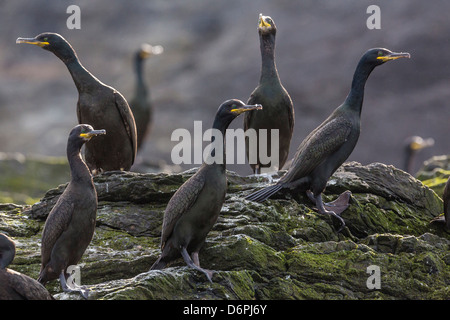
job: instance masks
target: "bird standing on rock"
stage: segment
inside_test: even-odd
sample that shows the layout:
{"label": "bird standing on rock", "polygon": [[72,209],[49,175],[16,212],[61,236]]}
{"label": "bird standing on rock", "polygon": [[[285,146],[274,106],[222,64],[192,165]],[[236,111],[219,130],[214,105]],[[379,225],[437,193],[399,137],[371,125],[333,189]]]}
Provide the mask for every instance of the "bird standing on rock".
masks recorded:
{"label": "bird standing on rock", "polygon": [[345,225],[344,220],[340,217],[340,213],[347,208],[350,195],[349,191],[344,192],[334,203],[324,204],[321,196],[330,177],[350,155],[355,147],[360,133],[360,120],[363,101],[365,84],[371,72],[378,66],[386,62],[400,58],[410,58],[409,53],[395,53],[383,48],[375,48],[367,51],[360,60],[356,68],[353,78],[350,92],[344,102],[338,107],[333,112],[324,122],[315,129],[302,141],[286,174],[275,184],[267,187],[249,195],[246,199],[259,202],[263,201],[283,188],[293,189],[298,188],[304,188],[307,192],[308,197],[315,203],[320,213],[335,216],[341,223],[340,231]]}
{"label": "bird standing on rock", "polygon": [[15,254],[15,245],[12,239],[4,234],[0,233],[0,300],[53,300],[53,298],[43,285],[28,276],[7,268],[6,267],[13,261]]}
{"label": "bird standing on rock", "polygon": [[[265,109],[261,111],[252,111],[244,115],[244,130],[255,129],[257,140],[250,144],[251,140],[246,136],[246,155],[252,169],[255,174],[260,174],[263,167],[271,167],[275,166],[281,169],[285,163],[289,155],[290,143],[292,137],[294,124],[294,110],[293,103],[288,93],[281,83],[275,61],[275,38],[277,29],[273,20],[271,17],[260,14],[258,26],[262,64],[259,85],[255,88],[247,102],[249,105],[256,104],[261,104]],[[271,130],[279,130],[278,153],[278,164],[270,163],[262,163],[260,156],[262,140],[260,133],[261,129],[267,129],[267,143],[266,148],[267,156],[274,159],[270,152],[272,144],[271,137]],[[253,162],[252,155],[256,157],[256,163]]]}
{"label": "bird standing on rock", "polygon": [[[202,165],[195,174],[182,185],[171,198],[165,210],[161,238],[161,255],[153,265],[150,270],[162,269],[170,262],[176,259],[181,255],[188,266],[204,273],[210,282],[212,277],[212,271],[204,269],[200,267],[198,254],[205,241],[207,235],[216,222],[225,199],[227,188],[225,156],[225,146],[222,142],[223,150],[212,149],[210,156]],[[226,130],[233,119],[242,113],[253,110],[262,109],[261,105],[245,105],[241,100],[231,99],[222,103],[217,112],[212,128],[220,131],[224,140]],[[214,158],[221,154],[222,162],[210,160]]]}
{"label": "bird standing on rock", "polygon": [[93,175],[104,171],[123,170],[129,170],[134,162],[137,150],[137,137],[135,121],[131,110],[125,98],[115,89],[104,84],[91,74],[80,62],[74,49],[61,35],[54,33],[43,33],[33,38],[17,38],[16,43],[26,43],[36,45],[55,54],[67,67],[77,88],[79,95],[77,106],[78,124],[89,124],[96,128],[105,128],[108,132],[108,136],[100,137],[86,146],[85,151],[86,162]]}
{"label": "bird standing on rock", "polygon": [[145,60],[154,55],[162,54],[163,50],[161,46],[152,46],[148,44],[142,44],[141,48],[135,53],[134,62],[136,77],[136,87],[134,97],[131,99],[129,104],[134,116],[136,125],[137,135],[137,149],[140,149],[145,138],[150,129],[153,118],[153,106],[149,98],[149,90],[147,85],[146,85],[143,73],[143,66]]}
{"label": "bird standing on rock", "polygon": [[80,153],[82,146],[93,137],[106,134],[105,130],[95,130],[89,125],[83,124],[75,126],[70,132],[67,145],[67,156],[71,172],[71,180],[51,211],[48,216],[43,229],[41,245],[41,268],[38,281],[44,285],[49,281],[59,278],[64,291],[70,292],[75,291],[80,292],[86,299],[88,295],[88,290],[80,286],[67,284],[67,268],[78,263],[92,239],[95,230],[97,207],[97,195],[91,174]]}

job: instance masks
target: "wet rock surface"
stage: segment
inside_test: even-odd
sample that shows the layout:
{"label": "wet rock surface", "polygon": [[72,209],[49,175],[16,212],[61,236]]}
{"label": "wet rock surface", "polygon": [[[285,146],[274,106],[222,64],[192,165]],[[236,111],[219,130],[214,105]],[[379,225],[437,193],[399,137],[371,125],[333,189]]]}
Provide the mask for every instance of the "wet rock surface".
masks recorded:
{"label": "wet rock surface", "polygon": [[[196,169],[177,174],[146,174],[127,172],[108,172],[94,178],[99,200],[97,225],[94,237],[80,263],[81,283],[91,288],[90,299],[450,299],[450,236],[439,225],[429,224],[430,220],[442,213],[442,201],[435,192],[408,174],[391,166],[375,163],[364,167],[354,161],[343,165],[330,180],[325,193],[326,201],[332,200],[345,190],[352,191],[350,206],[342,215],[347,224],[341,233],[335,233],[340,224],[331,217],[318,214],[305,195],[294,192],[284,192],[261,204],[244,200],[245,195],[279,177],[282,172],[273,176],[243,177],[228,171],[229,190],[221,214],[200,253],[202,267],[214,270],[213,283],[209,283],[204,275],[187,267],[181,259],[162,271],[147,271],[160,254],[159,244],[163,213],[167,202],[180,185],[194,173]],[[37,279],[40,266],[40,238],[45,218],[66,185],[62,185],[48,191],[40,201],[31,206],[8,204],[0,205],[0,230],[15,239],[17,249],[16,257],[10,268]],[[58,281],[53,281],[46,286],[57,299],[81,299],[79,295],[62,293]],[[380,289],[372,289],[367,283],[372,265],[380,268]]]}

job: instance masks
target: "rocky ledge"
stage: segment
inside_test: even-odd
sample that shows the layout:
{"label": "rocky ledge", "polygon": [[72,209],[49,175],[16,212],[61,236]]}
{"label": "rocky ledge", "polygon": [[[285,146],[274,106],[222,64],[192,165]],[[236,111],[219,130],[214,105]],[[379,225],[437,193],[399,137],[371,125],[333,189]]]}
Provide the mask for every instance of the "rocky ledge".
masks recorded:
{"label": "rocky ledge", "polygon": [[[127,172],[109,172],[94,178],[99,200],[97,225],[95,235],[80,264],[81,283],[91,289],[90,299],[450,299],[450,235],[443,230],[441,225],[430,224],[430,220],[442,213],[442,200],[434,191],[410,175],[391,166],[376,163],[365,166],[352,162],[343,165],[329,181],[325,194],[325,201],[332,200],[345,190],[350,190],[352,194],[349,207],[342,215],[347,225],[340,234],[335,231],[340,224],[331,217],[319,215],[305,195],[283,192],[262,204],[246,201],[244,196],[279,176],[242,177],[228,171],[229,189],[221,214],[200,255],[202,267],[215,270],[212,283],[201,273],[186,267],[181,259],[164,270],[147,271],[160,254],[159,246],[163,212],[168,201],[180,185],[194,173],[196,169],[177,174],[146,174]],[[10,268],[37,279],[40,266],[40,238],[45,218],[66,185],[61,185],[48,191],[41,201],[31,206],[8,204],[0,205],[0,230],[15,239],[17,250],[16,257]],[[57,280],[46,285],[56,299],[80,299],[79,295],[62,293]]]}

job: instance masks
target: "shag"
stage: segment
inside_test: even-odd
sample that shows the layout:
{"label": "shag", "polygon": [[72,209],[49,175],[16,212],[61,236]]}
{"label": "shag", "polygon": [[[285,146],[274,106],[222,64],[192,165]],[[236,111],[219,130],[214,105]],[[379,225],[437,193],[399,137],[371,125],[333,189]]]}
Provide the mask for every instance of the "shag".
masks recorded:
{"label": "shag", "polygon": [[87,70],[80,62],[74,49],[61,35],[54,33],[43,33],[33,38],[17,38],[16,43],[26,43],[36,45],[55,54],[67,67],[73,79],[79,94],[77,107],[78,124],[89,124],[95,128],[105,128],[109,134],[93,141],[85,147],[85,160],[92,173],[97,174],[104,171],[123,170],[129,170],[134,162],[137,150],[137,137],[135,121],[131,110],[125,98],[116,90],[100,81]]}
{"label": "shag", "polygon": [[[225,199],[227,185],[224,143],[222,139],[222,144],[216,144],[222,146],[222,150],[213,148],[210,155],[194,175],[185,182],[174,194],[167,205],[164,215],[161,238],[161,255],[153,265],[150,270],[162,269],[170,262],[176,259],[181,255],[188,266],[204,273],[210,282],[212,277],[212,271],[201,268],[198,255],[207,235],[216,222]],[[245,105],[241,100],[231,99],[222,103],[216,114],[212,128],[221,131],[223,140],[228,126],[239,114],[253,110],[262,109],[261,105]],[[211,161],[214,159],[223,159],[223,161]],[[213,134],[212,142],[216,141]]]}
{"label": "shag", "polygon": [[163,48],[160,46],[152,46],[146,43],[141,45],[141,47],[135,54],[134,59],[134,63],[136,78],[136,86],[134,95],[129,104],[134,116],[136,125],[137,135],[137,150],[139,151],[146,136],[150,131],[153,118],[153,106],[149,98],[149,90],[147,85],[146,85],[143,73],[144,61],[153,55],[157,55],[163,53]]}
{"label": "shag", "polygon": [[434,145],[434,139],[432,138],[424,139],[419,136],[411,136],[406,139],[404,145],[405,143],[404,150],[404,170],[409,173],[413,172],[414,159],[417,153],[421,150],[425,148],[430,147]]}
{"label": "shag", "polygon": [[28,276],[7,268],[7,267],[13,260],[15,256],[15,244],[13,240],[4,234],[0,233],[0,300],[53,300],[53,298],[43,285]]}
{"label": "shag", "polygon": [[409,53],[395,53],[383,48],[375,48],[367,51],[360,60],[356,68],[353,78],[350,92],[343,103],[333,111],[331,115],[305,138],[299,146],[292,162],[286,174],[275,184],[267,187],[249,195],[246,199],[261,202],[285,187],[291,189],[299,188],[307,190],[307,195],[315,204],[320,213],[332,215],[341,221],[340,231],[344,226],[346,222],[338,215],[349,206],[344,200],[349,198],[349,192],[345,192],[334,202],[327,205],[332,211],[325,208],[321,195],[325,188],[329,178],[349,156],[356,145],[360,132],[360,119],[363,100],[365,83],[374,68],[386,62],[400,58],[410,58]]}
{"label": "shag", "polygon": [[44,285],[49,281],[59,278],[63,290],[67,292],[78,291],[87,299],[88,290],[83,287],[67,283],[67,267],[78,263],[90,242],[93,236],[95,228],[97,207],[97,195],[91,174],[80,153],[82,146],[93,137],[106,134],[105,130],[94,130],[91,125],[82,124],[74,127],[70,132],[67,145],[67,156],[71,172],[71,179],[65,190],[61,195],[49,214],[45,223],[42,235],[41,248],[41,268],[38,281]]}
{"label": "shag", "polygon": [[[254,174],[260,174],[263,167],[276,167],[280,169],[283,167],[289,155],[290,143],[292,137],[294,125],[294,110],[293,103],[288,93],[281,83],[275,61],[275,38],[277,29],[273,20],[271,17],[259,14],[258,30],[260,41],[260,47],[262,62],[261,73],[259,83],[252,93],[247,102],[249,105],[256,104],[260,104],[264,107],[264,111],[252,111],[244,115],[244,130],[253,129],[256,131],[257,142],[250,144],[250,139],[246,136],[246,155]],[[270,152],[272,143],[271,138],[271,130],[279,130],[279,147],[278,164],[270,163],[263,163],[259,157],[261,145],[260,129],[267,129],[267,146],[266,144],[267,156],[273,158]]]}

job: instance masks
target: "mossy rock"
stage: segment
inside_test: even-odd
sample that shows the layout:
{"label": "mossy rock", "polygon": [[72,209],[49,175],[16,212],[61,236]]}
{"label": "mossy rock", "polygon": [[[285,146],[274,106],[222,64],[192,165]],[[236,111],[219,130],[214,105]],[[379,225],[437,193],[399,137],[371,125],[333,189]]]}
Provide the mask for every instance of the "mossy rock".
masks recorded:
{"label": "mossy rock", "polygon": [[[261,204],[245,200],[245,195],[268,184],[271,177],[241,177],[231,172],[227,172],[229,187],[226,200],[216,224],[210,232],[200,253],[201,266],[215,271],[212,284],[207,280],[204,274],[187,267],[181,258],[162,270],[148,271],[160,253],[160,236],[164,210],[170,198],[183,182],[195,173],[196,169],[177,174],[143,174],[127,172],[108,172],[94,178],[99,198],[96,230],[92,241],[80,262],[82,283],[91,289],[90,299],[362,299],[449,299],[448,280],[450,276],[450,235],[428,222],[442,212],[442,201],[436,193],[421,182],[403,171],[381,164],[361,165],[353,162],[344,164],[330,180],[324,195],[325,201],[331,201],[348,188],[352,193],[349,208],[342,213],[347,226],[338,234],[339,221],[330,216],[319,214],[306,196],[298,191],[284,191]],[[66,185],[62,184],[47,191],[43,198],[32,206],[7,204],[0,207],[0,231],[12,236],[17,245],[17,253],[11,268],[37,279],[40,267],[40,237],[46,217]],[[381,289],[370,289],[367,284],[369,266],[379,266]],[[80,299],[79,295],[62,293],[58,281],[52,281],[46,286],[57,299]]]}

